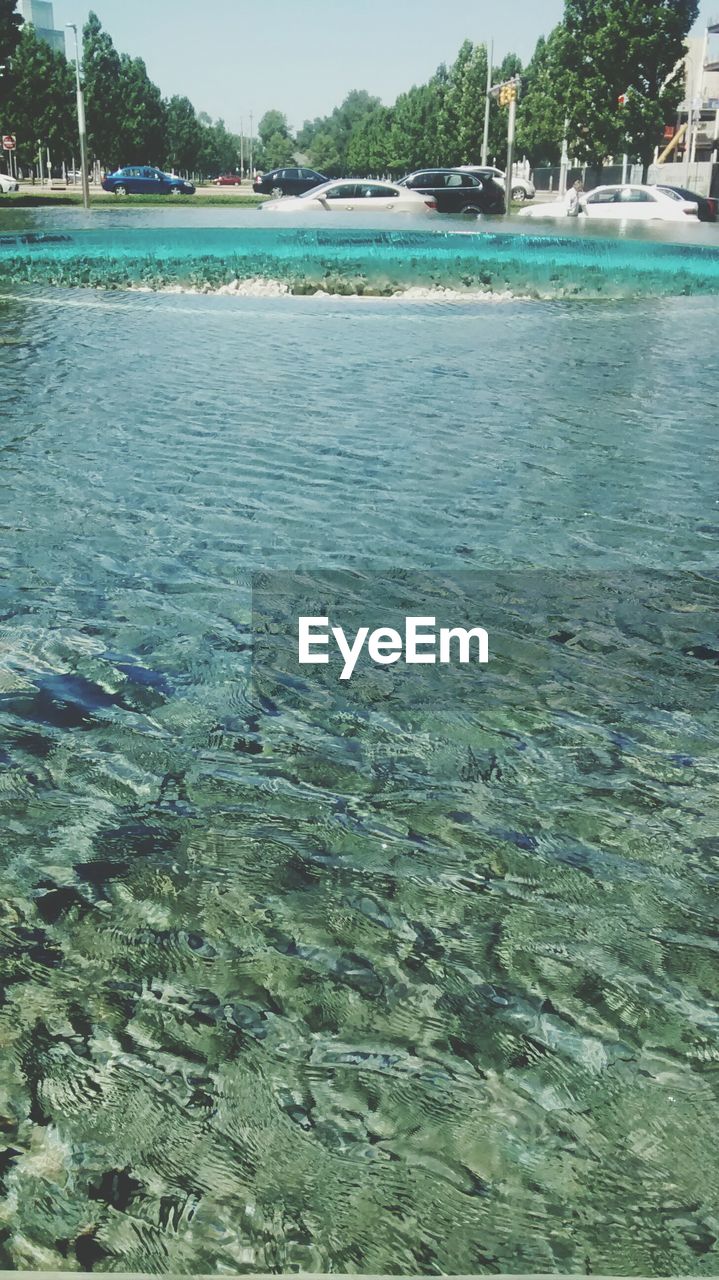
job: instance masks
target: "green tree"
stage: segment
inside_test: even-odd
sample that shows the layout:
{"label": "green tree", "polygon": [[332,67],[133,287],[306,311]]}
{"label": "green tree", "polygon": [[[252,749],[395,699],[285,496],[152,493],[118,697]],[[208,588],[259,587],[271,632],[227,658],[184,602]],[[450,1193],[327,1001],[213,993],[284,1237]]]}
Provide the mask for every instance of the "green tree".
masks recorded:
{"label": "green tree", "polygon": [[[448,166],[465,162],[461,149],[460,136],[461,115],[465,84],[468,70],[474,56],[474,46],[470,40],[465,40],[460,48],[457,57],[449,70],[439,121],[439,132],[444,164]],[[482,103],[486,85],[482,87]]]}
{"label": "green tree", "polygon": [[[16,0],[0,0],[0,109],[4,109],[10,97],[12,86],[12,61],[20,40],[20,35],[23,21],[16,9]],[[15,131],[12,119],[8,125],[7,121],[3,127],[12,126]]]}
{"label": "green tree", "polygon": [[389,144],[390,152],[389,168],[405,171],[442,162],[442,145],[440,135],[440,125],[443,101],[443,90],[440,72],[426,84],[413,87],[398,98],[391,112]]}
{"label": "green tree", "polygon": [[240,138],[228,131],[223,120],[207,123],[209,117],[203,114],[200,118],[202,131],[199,167],[204,174],[217,174],[235,171],[239,167],[240,151]]}
{"label": "green tree", "polygon": [[[562,85],[570,124],[570,145],[579,158],[600,166],[606,157],[626,151],[639,157],[645,166],[650,162],[664,123],[674,114],[683,89],[677,78],[668,79],[685,52],[685,40],[698,14],[699,0],[566,0],[559,54],[564,73]],[[623,109],[618,106],[618,96],[628,92],[628,103]]]}
{"label": "green tree", "polygon": [[108,169],[124,161],[122,154],[121,123],[124,113],[122,97],[121,60],[108,33],[104,31],[97,15],[91,11],[83,30],[83,69],[89,149],[92,157]]}
{"label": "green tree", "polygon": [[52,50],[46,42],[36,36],[33,26],[25,25],[13,61],[12,95],[8,106],[14,130],[17,135],[17,160],[24,170],[36,166],[39,145],[44,156],[48,148],[54,164],[68,163],[79,150],[75,109],[75,74],[63,54]]}
{"label": "green tree", "polygon": [[118,131],[122,154],[118,159],[123,163],[161,163],[166,154],[167,128],[166,109],[159,89],[149,78],[144,61],[122,53],[120,60],[120,84],[122,107]]}
{"label": "green tree", "polygon": [[394,164],[392,147],[393,127],[393,112],[384,106],[380,106],[360,120],[351,133],[347,149],[347,171],[362,177],[370,173],[382,173],[392,168]]}
{"label": "green tree", "polygon": [[295,147],[285,115],[277,110],[268,110],[261,119],[258,126],[258,133],[261,149],[258,153],[258,161],[264,169],[271,169],[292,163]]}
{"label": "green tree", "polygon": [[518,151],[527,155],[534,166],[559,164],[566,112],[565,89],[565,73],[560,57],[563,35],[562,28],[557,26],[547,38],[539,37],[533,56],[523,75],[522,91],[519,99],[517,137]]}
{"label": "green tree", "polygon": [[[490,160],[494,159],[499,167],[504,168],[506,163],[508,116],[508,109],[500,107],[496,98],[492,97],[490,104],[490,120],[488,146],[488,155]],[[504,57],[501,63],[493,68],[492,79],[493,84],[499,84],[522,74],[522,61],[515,53],[511,52]]]}
{"label": "green tree", "polygon": [[166,105],[166,145],[165,154],[167,166],[182,172],[193,173],[199,169],[203,145],[203,127],[198,118],[192,103],[187,97],[173,96]]}
{"label": "green tree", "polygon": [[487,74],[487,50],[485,45],[474,45],[468,59],[464,61],[457,86],[458,94],[457,147],[458,163],[480,163],[484,124]]}
{"label": "green tree", "polygon": [[308,155],[311,164],[331,176],[345,172],[349,164],[350,141],[354,130],[358,130],[366,118],[382,106],[379,99],[362,90],[352,90],[340,105],[330,115],[305,124],[297,136],[297,148]]}

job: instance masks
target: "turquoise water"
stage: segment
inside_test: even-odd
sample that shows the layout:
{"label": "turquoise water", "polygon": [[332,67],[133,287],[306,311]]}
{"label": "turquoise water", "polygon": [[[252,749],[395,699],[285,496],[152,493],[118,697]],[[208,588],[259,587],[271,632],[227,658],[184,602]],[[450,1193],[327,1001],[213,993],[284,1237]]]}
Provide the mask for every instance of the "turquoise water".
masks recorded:
{"label": "turquoise water", "polygon": [[473,291],[513,291],[529,296],[631,297],[719,292],[719,245],[711,227],[682,228],[683,242],[671,243],[665,231],[609,238],[590,227],[586,232],[529,234],[517,224],[487,222],[467,229],[449,219],[439,219],[428,228],[410,220],[387,217],[384,223],[365,225],[360,217],[342,228],[305,218],[304,224],[286,226],[287,217],[255,210],[236,225],[195,226],[189,218],[140,218],[151,225],[137,225],[120,216],[109,237],[107,229],[77,218],[71,231],[48,214],[36,215],[37,229],[0,233],[0,270],[10,282],[114,287],[179,285],[209,288],[260,277],[279,282],[295,293],[388,294],[418,286]]}
{"label": "turquoise water", "polygon": [[[7,234],[63,233],[61,243],[4,246],[0,307],[2,531],[0,537],[0,800],[3,834],[0,1262],[7,1268],[188,1273],[306,1271],[428,1273],[717,1274],[716,1093],[717,677],[716,298],[645,295],[712,279],[713,248],[646,241],[482,239],[442,232],[438,240],[271,233],[266,263],[241,228],[171,229],[172,212],[131,233],[126,212],[98,234],[56,214]],[[293,618],[310,603],[385,623],[413,609],[488,622],[494,657],[486,672],[422,673],[362,666],[348,689],[292,666]],[[341,278],[425,284],[428,257],[455,286],[467,269],[522,292],[550,288],[546,254],[571,263],[561,287],[592,257],[609,293],[630,292],[629,262],[653,263],[632,297],[487,301],[479,298],[248,297],[126,291],[120,277],[211,269],[295,283],[328,266]],[[90,263],[116,287],[80,288],[75,265]]]}

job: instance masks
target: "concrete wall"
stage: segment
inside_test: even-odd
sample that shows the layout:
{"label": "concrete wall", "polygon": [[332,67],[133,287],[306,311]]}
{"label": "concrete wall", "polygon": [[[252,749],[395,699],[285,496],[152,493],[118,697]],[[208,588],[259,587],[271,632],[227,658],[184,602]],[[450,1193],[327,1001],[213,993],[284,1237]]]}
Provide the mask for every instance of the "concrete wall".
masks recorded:
{"label": "concrete wall", "polygon": [[683,162],[649,166],[648,183],[664,183],[670,185],[686,187],[700,195],[706,196],[719,194],[719,165],[708,163],[696,163],[687,167]]}

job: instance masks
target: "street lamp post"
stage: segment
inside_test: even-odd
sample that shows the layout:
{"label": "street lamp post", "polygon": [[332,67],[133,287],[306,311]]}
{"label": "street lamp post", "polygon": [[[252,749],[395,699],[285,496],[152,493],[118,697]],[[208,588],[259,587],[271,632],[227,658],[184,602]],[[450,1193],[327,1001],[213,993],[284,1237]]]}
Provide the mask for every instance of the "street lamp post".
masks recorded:
{"label": "street lamp post", "polygon": [[90,208],[87,156],[87,143],[84,99],[80,75],[80,60],[78,34],[76,24],[69,23],[65,25],[74,31],[75,45],[76,87],[77,97],[77,111],[80,147],[82,188],[83,192],[83,205],[86,210]]}
{"label": "street lamp post", "polygon": [[487,76],[484,119],[483,136],[481,158],[481,164],[486,167],[488,156],[489,129],[490,121],[490,101],[493,73],[493,51],[494,45],[492,40],[487,51]]}

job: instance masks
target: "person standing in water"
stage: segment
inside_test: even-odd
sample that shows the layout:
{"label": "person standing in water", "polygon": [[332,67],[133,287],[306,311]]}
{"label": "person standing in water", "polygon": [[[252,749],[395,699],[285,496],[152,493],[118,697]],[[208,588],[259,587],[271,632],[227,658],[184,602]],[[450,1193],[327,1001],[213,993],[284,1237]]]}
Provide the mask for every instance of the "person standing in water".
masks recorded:
{"label": "person standing in water", "polygon": [[578,217],[580,210],[580,197],[584,190],[583,182],[578,179],[574,183],[569,193],[568,200],[567,215],[571,217]]}

